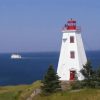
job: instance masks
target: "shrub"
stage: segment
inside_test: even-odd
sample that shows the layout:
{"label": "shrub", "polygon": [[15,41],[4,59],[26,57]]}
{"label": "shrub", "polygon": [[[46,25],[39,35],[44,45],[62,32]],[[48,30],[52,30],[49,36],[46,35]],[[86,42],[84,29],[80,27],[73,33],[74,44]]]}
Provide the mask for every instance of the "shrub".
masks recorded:
{"label": "shrub", "polygon": [[71,84],[71,89],[79,89],[83,88],[82,82],[77,80],[78,81],[76,81],[71,82],[70,86]]}
{"label": "shrub", "polygon": [[61,88],[59,78],[54,69],[52,65],[50,65],[42,81],[43,85],[42,87],[41,85],[42,93],[47,94],[52,93],[56,91],[60,88]]}

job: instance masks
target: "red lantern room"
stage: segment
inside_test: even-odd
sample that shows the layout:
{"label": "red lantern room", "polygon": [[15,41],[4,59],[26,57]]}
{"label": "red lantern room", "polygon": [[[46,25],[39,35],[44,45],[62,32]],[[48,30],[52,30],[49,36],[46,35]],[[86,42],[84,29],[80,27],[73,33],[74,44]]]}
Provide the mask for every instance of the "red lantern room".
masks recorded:
{"label": "red lantern room", "polygon": [[67,21],[67,26],[65,23],[65,28],[68,30],[76,30],[76,21],[72,19],[71,19]]}

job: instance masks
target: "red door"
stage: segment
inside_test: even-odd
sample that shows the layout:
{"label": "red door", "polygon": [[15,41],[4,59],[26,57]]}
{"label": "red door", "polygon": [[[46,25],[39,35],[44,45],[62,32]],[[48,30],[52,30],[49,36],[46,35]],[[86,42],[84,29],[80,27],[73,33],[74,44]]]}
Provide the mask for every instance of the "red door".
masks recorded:
{"label": "red door", "polygon": [[75,78],[75,71],[70,71],[70,80],[74,80]]}

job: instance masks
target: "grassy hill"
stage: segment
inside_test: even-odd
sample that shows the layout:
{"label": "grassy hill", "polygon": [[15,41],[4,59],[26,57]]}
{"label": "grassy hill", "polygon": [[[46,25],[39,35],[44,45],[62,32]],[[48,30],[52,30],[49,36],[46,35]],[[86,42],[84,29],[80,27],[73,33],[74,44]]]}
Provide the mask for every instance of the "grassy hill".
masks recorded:
{"label": "grassy hill", "polygon": [[25,100],[33,91],[35,89],[40,87],[40,81],[37,81],[32,84],[30,85],[22,85],[12,86],[8,86],[0,87],[0,100]]}
{"label": "grassy hill", "polygon": [[[33,100],[100,100],[100,89],[83,89],[79,90],[74,90],[59,92],[53,94],[48,96],[38,95],[35,96]],[[39,82],[41,81],[37,81],[32,84],[30,85],[22,85],[12,86],[8,86],[0,87],[0,100],[26,100],[26,98],[30,96],[34,89],[35,90],[37,88],[39,88],[41,83]]]}
{"label": "grassy hill", "polygon": [[100,90],[98,89],[84,89],[79,91],[77,90],[73,91],[61,92],[53,94],[49,96],[46,96],[38,95],[34,97],[34,100],[100,100]]}

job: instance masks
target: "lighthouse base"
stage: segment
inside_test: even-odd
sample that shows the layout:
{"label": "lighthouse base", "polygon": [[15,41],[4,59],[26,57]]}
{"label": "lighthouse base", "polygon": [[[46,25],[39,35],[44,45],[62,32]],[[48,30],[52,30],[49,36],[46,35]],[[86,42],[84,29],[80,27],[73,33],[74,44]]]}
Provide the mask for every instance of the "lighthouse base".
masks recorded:
{"label": "lighthouse base", "polygon": [[60,76],[60,79],[58,80],[63,81],[70,81],[81,80],[79,81],[84,80],[84,77],[80,71],[81,70],[70,69],[69,70],[65,70],[67,71],[63,70],[65,72],[63,72],[59,74],[58,72],[58,76]]}

